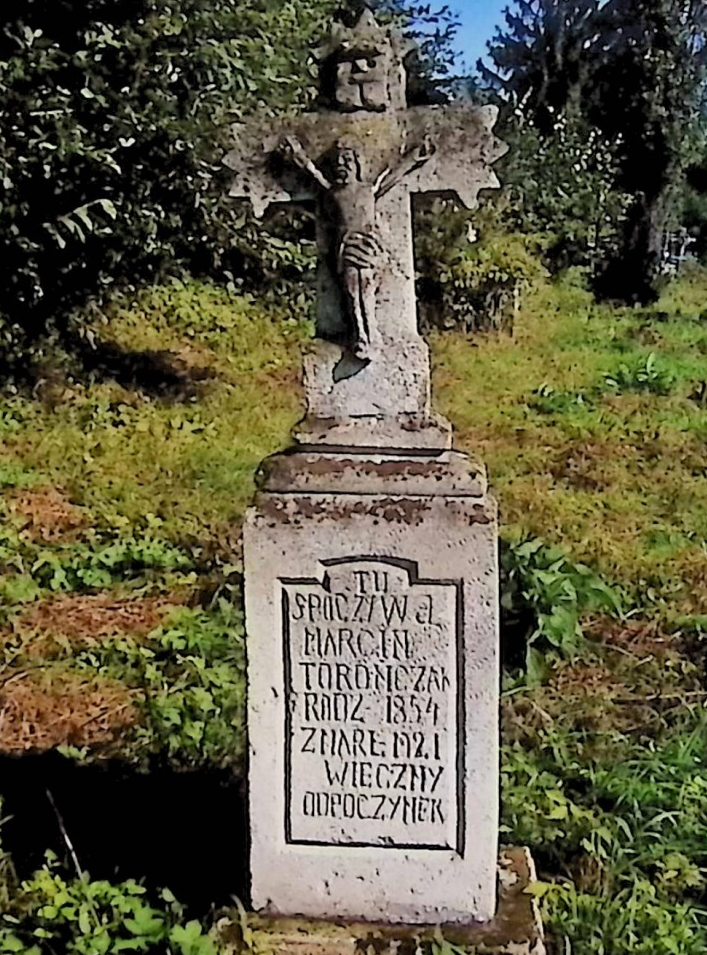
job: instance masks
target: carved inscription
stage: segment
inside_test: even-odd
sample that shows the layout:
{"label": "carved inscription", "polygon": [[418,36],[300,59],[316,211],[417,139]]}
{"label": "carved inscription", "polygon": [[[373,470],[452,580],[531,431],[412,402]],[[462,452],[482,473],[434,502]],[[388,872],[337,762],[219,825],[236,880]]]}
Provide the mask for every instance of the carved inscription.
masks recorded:
{"label": "carved inscription", "polygon": [[289,843],[456,849],[460,799],[459,707],[463,696],[459,685],[458,656],[461,589],[458,582],[417,580],[413,563],[361,559],[328,564],[320,581],[283,581],[284,645],[286,680],[286,833]]}

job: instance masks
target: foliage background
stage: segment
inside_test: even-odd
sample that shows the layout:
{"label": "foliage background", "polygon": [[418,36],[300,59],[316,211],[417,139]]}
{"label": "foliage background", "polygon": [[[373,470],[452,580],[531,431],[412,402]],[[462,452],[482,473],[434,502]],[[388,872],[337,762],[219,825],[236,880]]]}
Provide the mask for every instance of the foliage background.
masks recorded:
{"label": "foliage background", "polygon": [[[219,166],[231,121],[256,108],[278,113],[313,103],[317,69],[308,54],[333,13],[333,1],[109,0],[20,0],[0,20],[1,343],[0,450],[0,750],[18,753],[60,750],[72,768],[116,760],[125,772],[223,773],[239,779],[244,757],[244,659],[239,528],[262,459],[285,444],[302,402],[298,372],[306,339],[313,248],[309,223],[276,219],[263,229],[225,199],[227,173]],[[455,422],[459,446],[487,461],[504,516],[503,836],[530,845],[541,871],[536,891],[557,953],[569,942],[580,955],[697,955],[707,948],[704,680],[707,516],[705,274],[694,268],[645,308],[600,304],[588,286],[628,253],[639,253],[618,292],[631,303],[658,294],[651,243],[661,220],[704,231],[705,157],[699,68],[701,3],[520,0],[494,45],[496,74],[456,81],[449,46],[455,18],[426,4],[386,3],[385,11],[426,34],[414,78],[414,97],[435,102],[456,86],[480,100],[498,98],[510,151],[501,173],[506,189],[471,217],[442,202],[417,212],[419,281],[440,409]],[[166,891],[56,868],[54,861],[17,883],[8,854],[0,854],[0,953],[168,951],[173,955],[211,955],[219,941]]]}

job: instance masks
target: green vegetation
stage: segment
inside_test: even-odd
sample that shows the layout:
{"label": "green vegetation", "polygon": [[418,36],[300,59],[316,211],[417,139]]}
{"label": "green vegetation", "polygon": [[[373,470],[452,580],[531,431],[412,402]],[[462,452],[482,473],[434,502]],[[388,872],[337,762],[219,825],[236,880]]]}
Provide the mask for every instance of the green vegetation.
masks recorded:
{"label": "green vegetation", "polygon": [[[90,525],[118,533],[135,525],[176,542],[228,532],[232,521],[240,517],[254,490],[253,476],[258,463],[281,445],[297,419],[302,400],[297,378],[305,334],[301,325],[287,320],[281,311],[207,284],[177,283],[141,293],[135,302],[114,306],[107,318],[111,339],[127,366],[125,386],[99,372],[88,384],[77,368],[67,367],[65,379],[44,382],[41,401],[29,405],[18,397],[10,398],[5,413],[14,423],[7,429],[0,468],[5,483],[18,480],[58,484],[73,502],[87,509]],[[151,391],[133,387],[134,375],[129,355],[152,352]],[[158,355],[170,355],[161,375]],[[160,380],[165,379],[165,392],[159,393]]]}
{"label": "green vegetation", "polygon": [[544,231],[553,236],[552,259],[559,268],[580,264],[593,266],[598,292],[628,303],[656,301],[663,265],[664,229],[690,224],[700,234],[700,200],[705,190],[704,165],[705,139],[704,108],[707,85],[705,42],[707,7],[703,0],[514,0],[488,49],[493,69],[479,64],[483,86],[503,104],[509,135],[520,148],[509,155],[507,180],[515,185],[516,227],[525,232]]}
{"label": "green vegetation", "polygon": [[524,618],[532,623],[519,635],[525,651],[524,667],[527,679],[532,682],[547,674],[547,666],[558,658],[574,656],[584,640],[580,619],[593,611],[619,615],[621,608],[620,597],[587,566],[572,563],[562,551],[535,538],[509,546],[502,555],[501,566],[505,574],[502,590],[502,606],[506,614],[505,624],[509,635]]}
{"label": "green vegetation", "polygon": [[[707,403],[707,337],[702,318],[707,276],[696,270],[671,286],[656,307],[641,309],[599,307],[585,289],[580,272],[534,286],[516,318],[513,336],[432,332],[437,407],[455,421],[459,445],[485,460],[503,511],[504,629],[503,838],[530,845],[539,867],[538,895],[559,953],[566,935],[579,955],[702,952],[707,944],[707,767],[704,670],[707,582]],[[98,368],[92,378],[80,377],[70,358],[35,394],[8,393],[0,405],[3,528],[0,553],[4,625],[0,672],[43,700],[54,685],[98,688],[116,713],[129,705],[131,717],[100,734],[54,741],[69,758],[92,762],[110,755],[136,767],[219,768],[242,772],[244,700],[239,529],[260,459],[285,444],[302,402],[296,376],[307,331],[275,308],[202,282],[161,286],[112,306],[102,335],[123,356],[149,355],[155,371],[149,389],[138,375],[123,384]],[[140,887],[71,880],[49,866],[20,889],[0,876],[10,902],[0,952],[53,952],[59,943],[76,952],[133,950],[207,953],[211,944],[198,925],[188,926],[170,896],[148,903]],[[140,627],[85,624],[62,633],[61,615],[83,611],[105,597],[113,611],[165,600],[164,614]],[[135,909],[134,919],[119,927],[117,913]],[[90,949],[98,934],[115,947]]]}
{"label": "green vegetation", "polygon": [[[617,309],[597,305],[577,277],[571,274],[556,284],[536,289],[518,320],[514,334],[463,348],[458,337],[433,335],[437,404],[455,423],[460,442],[488,464],[502,507],[503,520],[510,539],[539,538],[562,547],[626,590],[639,606],[670,616],[700,612],[707,509],[704,476],[707,463],[704,440],[707,418],[699,394],[707,373],[707,340],[701,319],[703,278],[698,271],[670,289],[654,309]],[[656,394],[653,390],[608,386],[607,379],[620,380],[623,367],[645,369],[649,364],[654,372],[672,377],[669,395]]]}
{"label": "green vegetation", "polygon": [[[86,302],[100,302],[113,290],[185,272],[281,293],[286,287],[291,303],[302,298],[301,280],[313,267],[313,242],[297,245],[291,230],[259,228],[252,215],[227,197],[228,173],[221,161],[229,143],[231,124],[258,108],[273,116],[311,105],[317,94],[318,70],[312,56],[340,4],[335,0],[271,2],[267,0],[143,0],[117,5],[111,0],[66,0],[60,6],[40,0],[19,0],[0,15],[0,185],[2,189],[0,244],[4,266],[0,280],[0,361],[22,376],[44,364],[47,332],[58,334],[80,354],[84,329],[94,330],[95,310],[85,308]],[[414,70],[420,93],[434,74],[449,72],[453,15],[409,0],[386,0],[383,13],[415,28],[423,44]]]}
{"label": "green vegetation", "polygon": [[145,888],[133,881],[116,884],[82,877],[67,881],[56,870],[52,857],[32,879],[23,882],[4,915],[0,927],[0,950],[3,954],[40,955],[62,951],[74,955],[111,955],[122,952],[168,952],[172,955],[216,955],[217,948],[197,920],[186,921],[183,908],[168,890],[161,891],[158,905],[153,906],[147,901]]}
{"label": "green vegetation", "polygon": [[[0,178],[3,184],[3,223],[0,238],[6,263],[2,281],[3,304],[0,313],[0,355],[25,361],[27,350],[37,350],[48,325],[65,333],[71,311],[108,289],[186,266],[211,275],[233,268],[234,248],[241,249],[241,277],[275,264],[293,266],[297,249],[258,231],[225,197],[226,172],[218,166],[229,124],[266,98],[275,112],[303,104],[314,97],[316,72],[308,63],[308,54],[334,9],[334,0],[274,6],[255,0],[246,4],[226,0],[205,4],[198,0],[148,0],[118,7],[105,0],[65,4],[60,11],[40,0],[24,0],[3,16],[0,26]],[[84,323],[88,314],[76,312],[74,317]],[[206,233],[211,239],[207,252],[203,238]]]}
{"label": "green vegetation", "polygon": [[[437,408],[455,423],[458,445],[486,463],[502,512],[503,703],[503,836],[531,848],[539,870],[536,893],[557,955],[699,955],[707,950],[707,480],[707,272],[696,267],[668,286],[660,274],[665,229],[688,224],[705,247],[707,178],[704,116],[707,10],[704,0],[516,0],[489,51],[496,68],[469,82],[475,97],[498,99],[511,151],[499,170],[507,187],[479,213],[461,215],[444,200],[417,212],[419,295],[433,354]],[[0,182],[2,186],[0,351],[0,755],[55,752],[90,772],[109,761],[125,772],[201,773],[241,779],[245,761],[245,703],[240,530],[262,460],[285,445],[303,406],[299,377],[313,285],[312,225],[276,216],[266,229],[226,197],[225,152],[229,123],[266,104],[273,116],[313,103],[318,71],[308,55],[338,5],[336,1],[138,0],[134,2],[18,0],[0,23]],[[195,921],[167,889],[95,880],[82,871],[57,810],[57,823],[74,869],[70,877],[54,857],[21,884],[0,846],[0,955],[215,954],[221,946],[215,927]],[[452,70],[453,13],[408,0],[381,0],[378,12],[426,35],[411,75],[411,99],[437,102]],[[643,308],[596,303],[590,285],[608,295]],[[459,955],[441,936],[432,955]],[[359,0],[344,0],[343,14],[359,11]]]}
{"label": "green vegetation", "polygon": [[149,766],[150,758],[166,760],[175,766],[191,769],[206,765],[230,767],[242,773],[245,750],[245,659],[241,610],[222,600],[209,612],[184,609],[173,615],[168,624],[151,633],[147,645],[126,636],[76,654],[71,662],[74,667],[123,681],[127,686],[141,690],[144,695],[139,722],[131,738],[127,736],[122,745],[124,758],[137,760]]}

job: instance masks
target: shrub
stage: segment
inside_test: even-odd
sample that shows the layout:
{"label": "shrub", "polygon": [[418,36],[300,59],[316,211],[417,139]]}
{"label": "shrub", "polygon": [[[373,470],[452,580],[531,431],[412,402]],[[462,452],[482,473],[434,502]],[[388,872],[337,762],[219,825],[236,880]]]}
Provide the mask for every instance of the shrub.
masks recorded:
{"label": "shrub", "polygon": [[73,663],[79,668],[119,679],[128,685],[144,691],[143,718],[132,742],[125,745],[125,755],[139,764],[148,766],[153,758],[167,760],[172,766],[191,769],[206,765],[232,768],[241,773],[245,751],[245,656],[242,611],[221,599],[213,611],[182,609],[145,641],[126,636],[78,654]]}
{"label": "shrub", "polygon": [[25,881],[0,920],[0,954],[49,955],[58,951],[82,955],[97,955],[131,951],[177,955],[216,955],[216,947],[197,920],[186,922],[183,908],[167,889],[160,894],[159,905],[149,904],[145,887],[132,880],[117,884],[90,880],[87,876],[72,880],[65,879],[56,869],[54,859],[50,856],[47,864],[30,879]]}
{"label": "shrub", "polygon": [[501,330],[511,328],[524,290],[546,274],[537,256],[534,239],[504,231],[501,212],[492,205],[474,216],[457,210],[449,204],[438,203],[418,217],[418,236],[417,249],[420,278],[419,287],[423,325],[445,328],[460,327],[468,331]]}
{"label": "shrub", "polygon": [[633,392],[643,392],[666,396],[670,394],[676,382],[676,377],[668,368],[661,367],[656,353],[651,353],[645,358],[636,360],[633,364],[621,363],[615,373],[605,376],[605,382],[609,389],[618,393]]}
{"label": "shrub", "polygon": [[505,616],[506,636],[515,635],[525,655],[525,665],[529,681],[541,678],[545,671],[544,657],[549,656],[569,656],[577,650],[582,640],[580,618],[583,613],[601,611],[617,615],[621,609],[620,596],[585,565],[573,563],[562,551],[535,538],[504,547],[501,556],[503,578],[501,603]]}
{"label": "shrub", "polygon": [[616,154],[617,144],[610,143],[595,129],[577,117],[567,116],[558,119],[551,134],[545,136],[513,115],[502,133],[511,148],[499,168],[499,174],[504,184],[508,207],[507,217],[510,228],[544,236],[545,260],[554,273],[572,266],[585,266],[594,274],[618,253],[629,197],[616,188],[617,162]]}
{"label": "shrub", "polygon": [[0,181],[2,188],[0,247],[4,267],[0,281],[0,357],[16,357],[53,322],[63,324],[71,309],[120,280],[136,281],[183,264],[206,271],[229,265],[224,257],[234,243],[242,249],[241,266],[266,246],[265,266],[289,260],[289,246],[267,240],[226,197],[227,172],[219,166],[229,122],[266,99],[274,111],[306,102],[315,92],[315,70],[306,64],[308,51],[322,32],[335,0],[316,0],[309,4],[227,0],[132,0],[118,5],[110,0],[21,0],[7,8],[0,24]]}
{"label": "shrub", "polygon": [[[63,330],[72,311],[119,283],[136,283],[185,268],[197,275],[226,276],[266,287],[313,271],[314,239],[300,247],[276,221],[271,231],[259,227],[248,209],[227,197],[229,173],[220,163],[230,141],[230,123],[259,107],[275,114],[312,105],[319,81],[311,53],[329,29],[339,1],[205,0],[16,0],[0,20],[0,252],[4,266],[0,280],[0,361],[18,362],[53,324]],[[402,0],[390,0],[382,8],[405,22],[415,16],[423,31],[422,58],[417,62],[423,78],[447,65],[453,21],[449,12]]]}

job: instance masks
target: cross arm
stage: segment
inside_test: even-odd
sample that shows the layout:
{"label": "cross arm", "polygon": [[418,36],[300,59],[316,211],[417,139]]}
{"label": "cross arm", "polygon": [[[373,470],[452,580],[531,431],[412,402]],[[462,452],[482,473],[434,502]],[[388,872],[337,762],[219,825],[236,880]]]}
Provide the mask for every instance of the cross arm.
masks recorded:
{"label": "cross arm", "polygon": [[376,195],[381,196],[385,195],[411,173],[425,165],[436,152],[436,147],[429,137],[425,137],[422,143],[402,153],[401,161],[397,166],[386,169],[380,176],[376,185]]}
{"label": "cross arm", "polygon": [[280,151],[284,157],[290,161],[322,187],[326,190],[331,190],[333,186],[309,155],[298,138],[292,135],[284,137],[280,145]]}
{"label": "cross arm", "polygon": [[320,154],[320,145],[315,135],[317,129],[308,117],[276,119],[269,115],[256,114],[232,127],[232,148],[223,159],[224,164],[234,172],[230,190],[231,197],[251,200],[256,218],[261,218],[272,204],[302,201],[316,198],[317,189],[329,184],[310,158],[309,153]]}
{"label": "cross arm", "polygon": [[473,209],[478,203],[478,194],[482,189],[499,187],[499,182],[492,165],[506,153],[507,147],[492,132],[499,112],[494,106],[478,107],[463,102],[444,107],[420,107],[411,109],[406,120],[406,135],[408,140],[423,141],[427,138],[436,148],[434,155],[428,161],[411,172],[408,177],[411,192],[454,194],[466,208]]}

